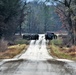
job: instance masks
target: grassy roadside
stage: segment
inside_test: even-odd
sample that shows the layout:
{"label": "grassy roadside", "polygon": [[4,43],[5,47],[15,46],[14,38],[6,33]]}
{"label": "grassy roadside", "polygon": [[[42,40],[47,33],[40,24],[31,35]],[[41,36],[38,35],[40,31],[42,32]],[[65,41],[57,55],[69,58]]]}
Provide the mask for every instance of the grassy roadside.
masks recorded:
{"label": "grassy roadside", "polygon": [[19,54],[24,50],[26,51],[29,45],[30,41],[30,40],[23,39],[22,36],[15,36],[15,39],[13,40],[9,39],[11,40],[8,40],[0,39],[0,59],[9,59],[14,57]]}
{"label": "grassy roadside", "polygon": [[17,55],[21,53],[24,49],[26,50],[28,46],[25,44],[19,44],[17,45],[9,46],[6,51],[2,52],[0,52],[0,59],[7,59],[12,58]]}
{"label": "grassy roadside", "polygon": [[[68,59],[72,60],[76,60],[76,52],[73,48],[72,46],[72,48],[62,47],[62,49],[59,45],[63,42],[61,40],[57,39],[58,40],[54,40],[50,42],[51,44],[49,46],[50,50],[49,53],[54,56],[58,58]],[[76,48],[75,47],[75,49],[76,49]]]}

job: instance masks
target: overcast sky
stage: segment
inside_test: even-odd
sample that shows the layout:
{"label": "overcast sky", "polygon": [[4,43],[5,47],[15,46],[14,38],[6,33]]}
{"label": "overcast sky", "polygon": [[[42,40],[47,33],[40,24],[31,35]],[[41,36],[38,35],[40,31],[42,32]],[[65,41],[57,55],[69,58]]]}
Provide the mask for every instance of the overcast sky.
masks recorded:
{"label": "overcast sky", "polygon": [[[27,1],[27,4],[29,2],[36,1],[40,2],[41,1],[45,2],[47,0],[25,0],[23,1]],[[52,2],[46,2],[46,5],[52,5]],[[56,5],[56,3],[53,4]],[[53,0],[49,0],[51,1]]]}
{"label": "overcast sky", "polygon": [[[36,1],[38,1],[36,0],[26,0],[27,2]],[[44,1],[46,0],[37,0],[39,1]]]}

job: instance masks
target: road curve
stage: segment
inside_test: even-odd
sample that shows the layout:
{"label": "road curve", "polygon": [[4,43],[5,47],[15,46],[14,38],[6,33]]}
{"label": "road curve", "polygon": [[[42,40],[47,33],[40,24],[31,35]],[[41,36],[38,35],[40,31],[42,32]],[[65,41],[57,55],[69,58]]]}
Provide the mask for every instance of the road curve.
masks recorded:
{"label": "road curve", "polygon": [[76,62],[64,59],[65,60],[61,59],[55,59],[51,56],[48,54],[46,47],[46,40],[43,38],[45,38],[44,35],[39,35],[39,40],[36,41],[32,40],[29,47],[26,52],[25,52],[18,58],[10,59],[6,59],[5,58],[4,63],[3,62],[0,66],[0,75],[76,75]]}

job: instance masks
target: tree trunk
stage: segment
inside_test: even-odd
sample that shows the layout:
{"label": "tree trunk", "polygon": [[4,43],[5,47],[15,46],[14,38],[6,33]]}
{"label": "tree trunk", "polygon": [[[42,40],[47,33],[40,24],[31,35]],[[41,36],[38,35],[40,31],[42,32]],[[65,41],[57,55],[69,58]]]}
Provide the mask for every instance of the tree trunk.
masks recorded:
{"label": "tree trunk", "polygon": [[22,29],[21,27],[22,27],[20,23],[20,33],[19,33],[21,37]]}

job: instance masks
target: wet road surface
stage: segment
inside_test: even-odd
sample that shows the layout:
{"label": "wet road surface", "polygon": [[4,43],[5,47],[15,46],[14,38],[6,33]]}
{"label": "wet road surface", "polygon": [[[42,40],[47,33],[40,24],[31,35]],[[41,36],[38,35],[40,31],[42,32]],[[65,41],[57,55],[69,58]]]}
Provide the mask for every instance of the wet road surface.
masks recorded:
{"label": "wet road surface", "polygon": [[61,59],[55,59],[51,56],[48,54],[46,47],[46,40],[43,38],[45,38],[44,35],[40,35],[39,40],[36,41],[32,40],[29,47],[27,51],[22,54],[21,55],[19,58],[10,59],[6,59],[2,61],[5,62],[1,64],[0,67],[0,75],[76,75],[76,62],[64,59],[65,60]]}

